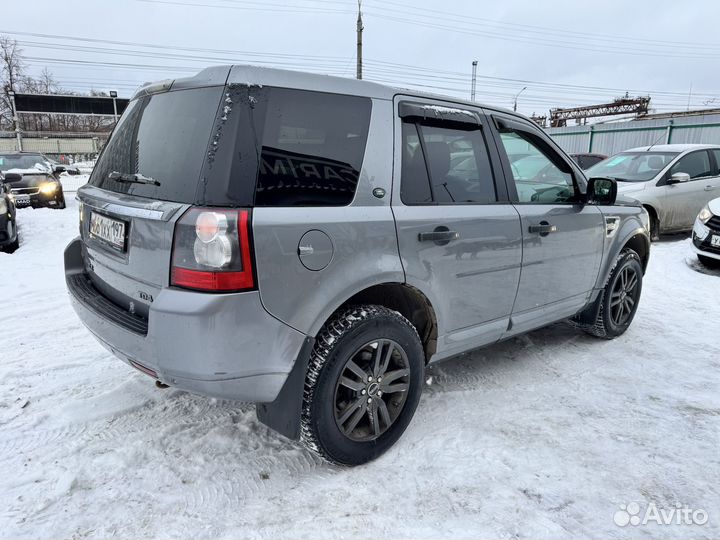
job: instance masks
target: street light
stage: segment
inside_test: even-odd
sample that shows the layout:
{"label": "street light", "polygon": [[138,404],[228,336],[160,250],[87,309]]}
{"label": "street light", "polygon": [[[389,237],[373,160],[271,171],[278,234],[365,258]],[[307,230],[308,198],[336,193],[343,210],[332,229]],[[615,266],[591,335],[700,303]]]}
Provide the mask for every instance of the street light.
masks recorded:
{"label": "street light", "polygon": [[109,94],[113,101],[114,117],[114,123],[117,124],[118,119],[117,106],[116,99],[118,95],[117,91],[109,91]]}
{"label": "street light", "polygon": [[513,111],[517,111],[517,100],[521,93],[527,89],[527,86],[525,86],[515,95],[514,102]]}

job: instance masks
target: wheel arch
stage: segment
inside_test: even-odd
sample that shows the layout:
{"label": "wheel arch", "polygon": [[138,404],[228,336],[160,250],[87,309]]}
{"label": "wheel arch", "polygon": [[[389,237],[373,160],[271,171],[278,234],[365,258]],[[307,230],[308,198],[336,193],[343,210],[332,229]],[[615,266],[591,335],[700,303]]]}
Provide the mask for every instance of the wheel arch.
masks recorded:
{"label": "wheel arch", "polygon": [[414,325],[421,339],[427,363],[437,349],[438,328],[436,312],[427,296],[417,288],[404,283],[392,282],[387,282],[368,287],[356,293],[340,305],[338,309],[353,305],[366,304],[380,305],[399,312]]}
{"label": "wheel arch", "polygon": [[655,206],[649,203],[643,203],[642,206],[647,211],[650,216],[651,222],[651,228],[653,220],[657,223],[658,233],[659,234],[661,230],[661,225],[660,216]]}

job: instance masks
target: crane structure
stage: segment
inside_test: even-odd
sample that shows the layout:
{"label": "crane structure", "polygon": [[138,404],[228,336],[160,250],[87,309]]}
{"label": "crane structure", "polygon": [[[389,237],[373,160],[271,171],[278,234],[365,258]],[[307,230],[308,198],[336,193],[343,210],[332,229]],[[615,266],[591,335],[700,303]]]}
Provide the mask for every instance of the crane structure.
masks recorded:
{"label": "crane structure", "polygon": [[630,114],[643,115],[648,113],[649,105],[651,99],[650,96],[631,97],[627,94],[624,96],[616,99],[612,102],[602,104],[569,108],[556,108],[550,110],[550,127],[562,127],[567,125],[567,120],[575,119],[579,124],[582,120],[585,124],[588,118]]}

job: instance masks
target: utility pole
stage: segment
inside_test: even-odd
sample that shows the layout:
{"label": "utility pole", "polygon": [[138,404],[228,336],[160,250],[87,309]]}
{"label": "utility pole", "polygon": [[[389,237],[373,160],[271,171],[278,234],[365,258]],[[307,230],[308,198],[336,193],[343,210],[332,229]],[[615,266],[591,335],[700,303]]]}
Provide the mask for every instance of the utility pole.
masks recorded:
{"label": "utility pole", "polygon": [[357,32],[357,68],[356,79],[362,79],[362,36],[363,28],[361,8],[361,0],[358,0],[358,5]]}
{"label": "utility pole", "polygon": [[513,111],[517,112],[517,100],[521,93],[527,89],[527,86],[525,86],[516,94],[514,100]]}
{"label": "utility pole", "polygon": [[10,101],[12,117],[13,117],[14,129],[16,135],[17,145],[18,151],[22,152],[23,151],[21,131],[19,123],[19,119],[16,106],[15,99],[15,93],[11,88],[7,93]]}
{"label": "utility pole", "polygon": [[476,89],[476,82],[477,66],[478,62],[479,61],[475,60],[472,63],[472,71],[471,94],[471,101],[475,101]]}

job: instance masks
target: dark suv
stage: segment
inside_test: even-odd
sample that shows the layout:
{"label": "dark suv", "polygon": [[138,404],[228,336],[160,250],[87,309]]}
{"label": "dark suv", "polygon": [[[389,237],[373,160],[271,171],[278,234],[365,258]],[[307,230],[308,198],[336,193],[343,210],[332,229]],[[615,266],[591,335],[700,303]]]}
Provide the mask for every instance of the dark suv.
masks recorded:
{"label": "dark suv", "polygon": [[[75,309],[92,334],[117,357],[160,382],[201,394],[256,402],[260,420],[338,464],[359,464],[380,455],[400,437],[414,413],[423,388],[425,365],[568,318],[593,335],[611,339],[625,332],[636,313],[649,254],[648,215],[634,200],[616,200],[616,183],[607,177],[588,181],[578,167],[534,122],[511,112],[440,96],[432,96],[356,80],[244,66],[210,68],[193,77],[144,87],[131,101],[98,160],[88,184],[80,189],[80,236],[65,249],[66,280]],[[519,154],[543,160],[542,174],[515,176],[511,165]]]}
{"label": "dark suv", "polygon": [[17,207],[33,206],[33,208],[46,207],[62,209],[66,206],[62,186],[59,178],[61,173],[66,172],[66,166],[53,162],[43,154],[27,152],[0,153],[0,174],[4,179],[4,183],[9,184]]}

